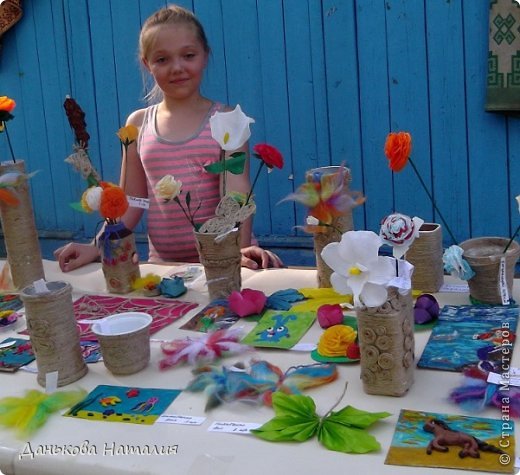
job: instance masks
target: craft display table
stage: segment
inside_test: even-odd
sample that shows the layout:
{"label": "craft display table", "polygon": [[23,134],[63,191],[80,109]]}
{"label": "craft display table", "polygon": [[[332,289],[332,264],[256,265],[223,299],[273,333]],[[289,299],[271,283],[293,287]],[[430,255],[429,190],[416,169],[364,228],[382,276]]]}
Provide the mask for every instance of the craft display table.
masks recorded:
{"label": "craft display table", "polygon": [[[143,425],[89,421],[53,414],[43,428],[27,440],[18,440],[12,431],[0,429],[0,472],[7,474],[73,475],[162,474],[273,474],[361,473],[430,475],[470,473],[454,470],[383,465],[394,433],[395,425],[401,409],[468,415],[446,399],[450,390],[463,382],[460,373],[415,369],[415,383],[404,397],[369,396],[363,392],[359,364],[338,365],[339,377],[335,382],[304,392],[315,400],[318,414],[324,414],[336,403],[348,381],[347,391],[338,408],[349,405],[368,411],[388,411],[393,415],[378,422],[369,431],[382,444],[379,452],[362,455],[351,455],[326,450],[315,438],[303,443],[272,443],[263,441],[250,435],[212,432],[207,430],[214,421],[264,423],[274,416],[272,408],[238,402],[224,405],[205,413],[206,396],[202,393],[182,392],[167,410],[167,414],[207,417],[202,425],[193,426],[166,424]],[[102,362],[90,364],[87,375],[75,383],[59,389],[66,390],[81,388],[90,391],[100,384],[173,389],[183,389],[193,378],[190,365],[161,371],[157,365],[162,356],[159,342],[151,342],[151,363],[146,369],[133,375],[117,377],[108,372]],[[316,287],[316,271],[312,269],[273,269],[254,271],[242,269],[242,288],[260,289],[268,295],[278,289]],[[63,280],[72,284],[74,296],[106,293],[104,278],[99,264],[92,264],[67,274],[62,273],[55,261],[44,261],[46,281]],[[221,360],[218,364],[231,364],[253,358],[266,360],[285,370],[292,366],[313,363],[308,352],[268,349]],[[14,374],[0,373],[0,397],[23,395],[27,389],[41,389],[34,374],[20,370]],[[153,335],[153,339],[168,340],[200,335],[178,328],[196,314],[195,310]],[[203,304],[208,304],[208,295],[202,278],[179,299]],[[435,293],[440,304],[469,305],[468,293]],[[141,264],[141,275],[153,272],[163,276],[171,275],[179,267]],[[316,321],[302,339],[301,343],[317,343],[322,330]],[[416,332],[416,363],[429,337],[429,331]],[[144,455],[129,454],[134,447],[162,447],[164,454]],[[498,409],[487,408],[480,416],[499,419],[502,415]],[[79,448],[79,455],[55,453],[64,448]],[[520,302],[520,281],[516,280],[514,290],[515,301]],[[518,350],[513,355],[512,366],[520,366]],[[237,322],[248,331],[255,325],[251,322]],[[0,341],[17,333],[4,331],[0,335]],[[448,277],[445,282],[461,284],[458,280]],[[176,451],[168,449],[177,445]]]}

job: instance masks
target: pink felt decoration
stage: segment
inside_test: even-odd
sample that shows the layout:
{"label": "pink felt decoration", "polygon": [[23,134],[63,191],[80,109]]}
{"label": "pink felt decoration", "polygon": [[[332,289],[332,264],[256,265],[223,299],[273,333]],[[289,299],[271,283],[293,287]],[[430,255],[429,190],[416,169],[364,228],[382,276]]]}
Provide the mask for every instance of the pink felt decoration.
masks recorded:
{"label": "pink felt decoration", "polygon": [[243,289],[241,292],[234,291],[229,295],[228,301],[230,310],[238,315],[238,316],[243,317],[251,315],[260,314],[263,310],[265,306],[267,298],[263,292],[251,289]]}
{"label": "pink felt decoration", "polygon": [[324,304],[317,309],[317,315],[318,321],[321,327],[325,329],[329,327],[343,323],[343,312],[341,306],[338,304]]}

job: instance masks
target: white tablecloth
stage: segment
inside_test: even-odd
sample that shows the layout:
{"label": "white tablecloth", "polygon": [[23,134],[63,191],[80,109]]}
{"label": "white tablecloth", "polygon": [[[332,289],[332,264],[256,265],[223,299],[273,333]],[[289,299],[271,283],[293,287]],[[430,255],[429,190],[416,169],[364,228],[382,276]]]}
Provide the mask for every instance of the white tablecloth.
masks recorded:
{"label": "white tablecloth", "polygon": [[[399,412],[401,408],[454,414],[463,413],[460,408],[446,401],[449,390],[461,384],[461,374],[420,369],[415,370],[415,383],[404,397],[371,396],[363,393],[359,365],[339,365],[339,377],[335,382],[305,392],[315,400],[318,413],[324,414],[336,403],[348,380],[348,389],[338,408],[349,405],[369,411],[389,411],[392,416],[375,424],[369,431],[381,442],[381,451],[364,455],[352,455],[328,451],[315,439],[302,443],[269,443],[248,435],[208,432],[208,427],[215,421],[228,421],[264,423],[274,415],[271,408],[237,402],[221,406],[205,414],[206,395],[184,392],[172,403],[167,413],[207,417],[200,427],[167,424],[141,425],[88,421],[55,415],[29,440],[17,440],[12,432],[0,428],[0,470],[7,474],[60,474],[89,475],[138,473],[143,474],[277,474],[351,473],[362,474],[456,474],[462,471],[385,465],[384,460],[391,442]],[[62,389],[84,388],[88,392],[100,384],[181,389],[192,379],[191,368],[186,366],[164,371],[158,370],[158,362],[162,356],[158,343],[152,343],[151,363],[145,371],[125,377],[111,375],[100,362],[89,366],[89,372],[84,378]],[[262,290],[269,294],[279,289],[315,287],[316,275],[313,269],[274,269],[255,271],[243,269],[243,287]],[[93,264],[68,274],[62,273],[54,261],[45,261],[46,280],[64,280],[72,283],[75,297],[85,293],[106,293],[105,284],[99,264]],[[0,373],[0,396],[20,396],[28,389],[39,389],[35,374],[19,371],[13,374]],[[255,352],[251,357],[272,362],[285,370],[294,365],[313,363],[309,354],[295,351],[269,350]],[[116,455],[119,447],[142,447],[147,444],[162,447],[178,445],[177,455]],[[32,450],[68,446],[88,447],[91,455],[50,455],[20,456],[26,450],[29,441]],[[197,312],[193,310],[186,316],[153,336],[159,339],[180,338],[193,333],[178,328]],[[208,300],[202,278],[181,298],[204,305]],[[441,304],[469,304],[467,293],[440,293],[436,296]],[[166,276],[175,271],[176,267],[142,264],[141,273],[153,272]],[[429,331],[416,332],[416,362],[420,356],[429,336]],[[317,321],[301,341],[315,344],[322,332]],[[481,416],[500,418],[500,410],[488,408]],[[250,358],[244,356],[224,359],[222,364],[230,364]],[[515,281],[515,300],[520,301],[520,282]],[[517,350],[512,365],[519,366]],[[254,323],[244,323],[247,331]],[[450,277],[447,282],[462,283]],[[14,335],[3,333],[0,338]]]}

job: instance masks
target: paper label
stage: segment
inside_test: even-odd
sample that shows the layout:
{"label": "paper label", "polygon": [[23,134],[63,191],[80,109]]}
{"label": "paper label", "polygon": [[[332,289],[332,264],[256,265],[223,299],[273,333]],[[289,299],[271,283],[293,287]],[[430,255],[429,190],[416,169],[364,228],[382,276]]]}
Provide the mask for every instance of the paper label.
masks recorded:
{"label": "paper label", "polygon": [[128,203],[130,207],[140,208],[148,210],[149,206],[149,200],[150,199],[137,197],[127,196]]}
{"label": "paper label", "polygon": [[208,431],[228,433],[245,434],[249,434],[252,429],[256,429],[263,424],[257,423],[229,422],[225,421],[214,421],[208,429]]}
{"label": "paper label", "polygon": [[520,368],[514,368],[512,367],[506,372],[500,374],[491,372],[488,375],[487,382],[490,383],[502,386],[513,386],[520,387]]}
{"label": "paper label", "polygon": [[178,424],[181,425],[199,425],[203,424],[207,417],[201,417],[191,416],[172,414],[162,414],[156,421],[156,423]]}
{"label": "paper label", "polygon": [[507,285],[506,272],[506,258],[502,257],[500,260],[499,273],[499,285],[502,302],[503,305],[509,305],[509,294]]}
{"label": "paper label", "polygon": [[465,293],[469,292],[469,288],[468,284],[443,284],[439,291],[439,292],[456,293]]}
{"label": "paper label", "polygon": [[46,373],[45,378],[45,391],[48,395],[56,391],[58,386],[58,371],[54,371],[52,372]]}

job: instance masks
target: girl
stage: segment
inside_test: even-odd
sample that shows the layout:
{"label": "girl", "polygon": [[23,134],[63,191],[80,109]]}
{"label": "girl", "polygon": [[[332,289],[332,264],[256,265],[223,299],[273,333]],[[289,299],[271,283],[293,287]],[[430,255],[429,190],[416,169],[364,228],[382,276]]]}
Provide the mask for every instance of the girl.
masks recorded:
{"label": "girl", "polygon": [[[199,21],[190,11],[174,4],[158,11],[146,20],[142,28],[139,41],[139,51],[142,64],[155,80],[155,85],[150,94],[150,98],[159,98],[160,102],[147,108],[134,111],[126,121],[140,129],[138,141],[130,145],[123,157],[120,184],[129,196],[149,197],[148,225],[150,262],[172,261],[185,262],[198,261],[192,226],[175,203],[162,203],[155,198],[154,187],[162,176],[170,174],[183,183],[183,195],[190,191],[192,203],[201,205],[196,217],[198,222],[203,222],[213,216],[220,197],[220,175],[207,173],[203,166],[219,160],[220,146],[211,137],[209,118],[216,112],[230,109],[200,95],[200,86],[210,50],[205,33]],[[242,265],[251,268],[279,267],[283,264],[276,255],[251,244],[251,219],[243,223],[241,233]],[[92,244],[70,243],[54,251],[62,271],[70,271],[97,259],[99,255],[97,247]],[[247,163],[242,175],[227,174],[227,190],[246,193],[250,190],[249,167]],[[141,208],[130,208],[122,219],[127,228],[133,229],[141,217]],[[242,149],[247,152],[248,143]]]}

